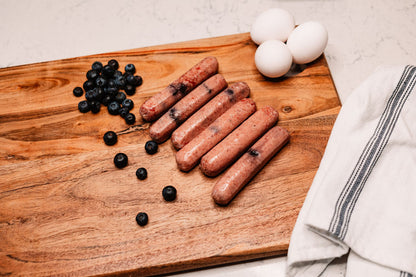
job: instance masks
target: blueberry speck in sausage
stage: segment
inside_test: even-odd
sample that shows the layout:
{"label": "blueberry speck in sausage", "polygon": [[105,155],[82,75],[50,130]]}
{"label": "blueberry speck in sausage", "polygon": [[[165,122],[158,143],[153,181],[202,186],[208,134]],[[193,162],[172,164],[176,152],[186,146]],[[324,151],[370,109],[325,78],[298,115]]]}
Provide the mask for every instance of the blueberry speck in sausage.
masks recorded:
{"label": "blueberry speck in sausage", "polygon": [[86,112],[90,111],[90,107],[88,102],[84,100],[85,101],[80,101],[78,105],[78,108],[81,113],[88,113]]}
{"label": "blueberry speck in sausage", "polygon": [[80,87],[75,87],[73,90],[73,92],[74,96],[78,97],[82,96],[84,92],[82,88]]}
{"label": "blueberry speck in sausage", "polygon": [[145,226],[148,222],[148,215],[144,212],[139,212],[136,216],[136,220],[137,224],[141,226]]}
{"label": "blueberry speck in sausage", "polygon": [[108,131],[104,134],[103,139],[106,145],[112,146],[112,145],[116,144],[118,139],[117,134],[113,131]]}
{"label": "blueberry speck in sausage", "polygon": [[117,168],[124,168],[128,163],[128,158],[126,154],[122,153],[119,153],[115,155],[114,159],[114,163]]}
{"label": "blueberry speck in sausage", "polygon": [[155,154],[157,152],[158,148],[158,144],[154,141],[147,141],[145,145],[145,149],[148,154]]}
{"label": "blueberry speck in sausage", "polygon": [[162,193],[163,198],[167,201],[172,201],[176,199],[176,196],[177,192],[175,187],[171,186],[167,186],[163,188]]}
{"label": "blueberry speck in sausage", "polygon": [[143,180],[147,178],[147,170],[145,168],[141,167],[140,169],[139,167],[136,171],[136,177],[141,180]]}

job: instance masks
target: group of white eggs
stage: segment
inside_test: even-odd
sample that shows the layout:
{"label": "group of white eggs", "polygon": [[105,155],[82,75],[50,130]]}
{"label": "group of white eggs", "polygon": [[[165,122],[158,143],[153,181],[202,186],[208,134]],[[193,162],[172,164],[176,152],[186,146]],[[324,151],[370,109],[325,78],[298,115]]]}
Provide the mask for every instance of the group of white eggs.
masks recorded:
{"label": "group of white eggs", "polygon": [[271,78],[279,77],[284,75],[290,70],[292,63],[299,64],[306,64],[311,62],[318,58],[323,52],[327,44],[328,38],[328,34],[326,29],[321,23],[314,21],[305,22],[295,27],[295,21],[293,15],[284,9],[274,8],[265,11],[259,15],[253,23],[250,35],[252,39],[258,46],[255,55],[255,63],[258,70],[264,75]]}

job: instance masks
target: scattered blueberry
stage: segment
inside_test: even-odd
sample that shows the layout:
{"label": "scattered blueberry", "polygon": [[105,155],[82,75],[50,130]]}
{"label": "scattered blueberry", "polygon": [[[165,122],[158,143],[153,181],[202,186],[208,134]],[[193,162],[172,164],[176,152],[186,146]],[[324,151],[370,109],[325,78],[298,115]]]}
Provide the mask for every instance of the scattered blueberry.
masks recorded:
{"label": "scattered blueberry", "polygon": [[75,87],[73,91],[74,96],[78,97],[82,96],[84,91],[83,90],[81,87]]}
{"label": "scattered blueberry", "polygon": [[176,199],[176,196],[177,192],[175,187],[171,186],[167,186],[163,188],[162,192],[163,198],[167,201],[172,201]]}
{"label": "scattered blueberry", "polygon": [[118,102],[114,101],[113,101],[109,103],[107,107],[108,111],[111,115],[118,115],[119,113],[120,108],[120,104]]}
{"label": "scattered blueberry", "polygon": [[128,113],[124,118],[126,123],[130,125],[135,123],[136,119],[135,115],[132,113]]}
{"label": "scattered blueberry", "polygon": [[119,153],[115,155],[114,159],[114,163],[117,168],[124,168],[128,163],[128,158],[126,154],[122,153]]}
{"label": "scattered blueberry", "polygon": [[136,70],[134,64],[127,64],[125,67],[125,72],[129,73],[134,74]]}
{"label": "scattered blueberry", "polygon": [[136,175],[138,179],[143,180],[147,178],[147,170],[145,168],[141,167],[142,168],[138,168],[136,171]]}
{"label": "scattered blueberry", "polygon": [[141,86],[143,82],[143,80],[141,76],[137,75],[135,76],[134,77],[134,83],[133,85],[137,87],[137,86]]}
{"label": "scattered blueberry", "polygon": [[90,107],[87,101],[83,100],[85,101],[80,101],[78,104],[78,108],[81,113],[88,113],[86,112],[90,111]]}
{"label": "scattered blueberry", "polygon": [[157,152],[158,148],[158,144],[156,142],[152,141],[147,141],[145,145],[145,149],[148,154],[155,154]]}
{"label": "scattered blueberry", "polygon": [[144,212],[139,212],[136,216],[136,220],[137,224],[141,226],[145,226],[148,222],[148,215]]}
{"label": "scattered blueberry", "polygon": [[103,139],[106,145],[112,146],[112,145],[116,144],[118,139],[117,134],[113,131],[109,131],[104,134]]}
{"label": "scattered blueberry", "polygon": [[133,109],[134,105],[134,102],[130,99],[125,99],[124,101],[123,99],[122,106],[128,108],[128,110],[129,110]]}

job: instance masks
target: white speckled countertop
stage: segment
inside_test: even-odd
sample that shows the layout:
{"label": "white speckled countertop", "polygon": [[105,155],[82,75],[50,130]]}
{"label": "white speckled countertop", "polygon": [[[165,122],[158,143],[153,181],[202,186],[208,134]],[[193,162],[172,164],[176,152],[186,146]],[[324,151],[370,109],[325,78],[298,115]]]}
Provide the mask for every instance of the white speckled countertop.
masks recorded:
{"label": "white speckled countertop", "polygon": [[[346,100],[351,91],[379,65],[416,64],[416,0],[410,0],[255,0],[159,0],[145,1],[123,0],[119,1],[103,0],[70,0],[66,1],[46,0],[0,0],[0,67],[8,67],[18,65],[148,46],[245,32],[249,32],[251,24],[257,15],[268,8],[277,7],[287,9],[295,16],[296,24],[311,20],[321,21],[327,28],[329,33],[329,41],[325,52],[336,87],[342,102]],[[225,276],[229,277],[260,276],[285,276],[285,256],[263,260],[184,273],[174,275],[183,277],[204,276]]]}

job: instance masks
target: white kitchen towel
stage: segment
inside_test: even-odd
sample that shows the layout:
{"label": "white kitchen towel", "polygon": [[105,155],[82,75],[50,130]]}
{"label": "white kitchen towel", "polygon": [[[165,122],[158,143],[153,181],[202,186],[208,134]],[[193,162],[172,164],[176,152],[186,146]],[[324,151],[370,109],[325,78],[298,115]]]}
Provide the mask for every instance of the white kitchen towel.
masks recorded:
{"label": "white kitchen towel", "polygon": [[[416,88],[416,67],[412,66],[380,67],[353,92],[342,107],[335,123],[320,165],[299,215],[292,234],[288,253],[287,276],[387,276],[408,277],[416,274]],[[339,257],[344,257],[344,264],[338,262],[339,274],[334,275],[333,262]]]}

